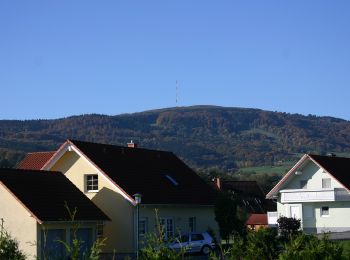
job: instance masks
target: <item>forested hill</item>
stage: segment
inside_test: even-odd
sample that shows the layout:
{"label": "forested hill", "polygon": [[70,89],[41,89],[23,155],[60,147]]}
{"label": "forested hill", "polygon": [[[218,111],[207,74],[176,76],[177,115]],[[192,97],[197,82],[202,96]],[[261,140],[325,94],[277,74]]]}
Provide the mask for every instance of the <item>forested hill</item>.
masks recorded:
{"label": "forested hill", "polygon": [[25,152],[53,150],[57,149],[62,142],[69,138],[91,141],[124,145],[131,140],[138,143],[140,147],[173,151],[192,166],[198,168],[218,167],[227,169],[258,165],[269,165],[294,160],[300,153],[311,152],[321,153],[334,152],[345,153],[350,152],[350,121],[328,117],[305,116],[301,115],[266,111],[255,109],[217,107],[213,106],[194,106],[163,109],[131,114],[126,114],[114,116],[98,115],[84,115],[52,120],[0,120],[0,163],[4,166],[13,165]]}

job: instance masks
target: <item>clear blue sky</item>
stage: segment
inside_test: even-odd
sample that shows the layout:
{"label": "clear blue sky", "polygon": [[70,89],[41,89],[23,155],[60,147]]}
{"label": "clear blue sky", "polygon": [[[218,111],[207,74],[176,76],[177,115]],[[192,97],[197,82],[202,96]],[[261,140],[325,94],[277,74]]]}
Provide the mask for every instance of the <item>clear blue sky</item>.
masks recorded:
{"label": "clear blue sky", "polygon": [[179,82],[179,106],[206,104],[239,107],[250,107],[294,113],[336,116],[350,120],[350,0],[254,1],[157,0],[132,1],[128,0],[94,1],[90,0],[30,1],[0,1],[0,80],[1,100],[0,119],[21,119],[54,118],[87,113],[118,114],[175,106],[175,82]]}

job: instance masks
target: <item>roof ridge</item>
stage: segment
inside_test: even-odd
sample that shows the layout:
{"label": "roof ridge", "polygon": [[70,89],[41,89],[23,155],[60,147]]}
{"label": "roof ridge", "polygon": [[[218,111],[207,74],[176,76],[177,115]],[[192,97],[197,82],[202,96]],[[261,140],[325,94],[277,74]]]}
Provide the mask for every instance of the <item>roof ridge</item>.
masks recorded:
{"label": "roof ridge", "polygon": [[312,156],[310,157],[315,156],[325,158],[335,158],[346,159],[350,159],[350,157],[339,156],[335,155],[337,156],[322,155],[309,153],[306,155]]}
{"label": "roof ridge", "polygon": [[78,142],[85,143],[95,145],[101,145],[113,147],[122,149],[135,150],[137,151],[138,150],[140,151],[141,150],[153,152],[159,152],[163,153],[174,154],[174,153],[170,151],[160,150],[146,148],[134,147],[130,147],[119,145],[114,144],[100,143],[96,142],[84,141],[73,139],[66,139],[74,144],[76,143],[74,142]]}
{"label": "roof ridge", "polygon": [[30,172],[36,172],[51,174],[56,174],[58,173],[63,174],[62,172],[58,171],[39,170],[32,169],[28,169],[12,168],[4,168],[0,167],[0,171],[12,171],[17,172],[15,171]]}
{"label": "roof ridge", "polygon": [[40,151],[36,152],[29,152],[25,154],[32,154],[45,153],[54,153],[57,151]]}

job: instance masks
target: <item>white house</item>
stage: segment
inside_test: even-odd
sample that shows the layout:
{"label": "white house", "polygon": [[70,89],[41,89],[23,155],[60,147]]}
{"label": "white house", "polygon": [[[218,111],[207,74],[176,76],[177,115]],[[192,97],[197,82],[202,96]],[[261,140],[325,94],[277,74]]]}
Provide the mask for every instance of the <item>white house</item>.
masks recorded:
{"label": "white house", "polygon": [[294,217],[301,220],[302,229],[306,232],[311,233],[334,232],[339,232],[350,231],[350,158],[345,158],[333,156],[325,156],[305,154],[297,163],[267,195],[267,198],[277,201],[277,210],[278,216]]}

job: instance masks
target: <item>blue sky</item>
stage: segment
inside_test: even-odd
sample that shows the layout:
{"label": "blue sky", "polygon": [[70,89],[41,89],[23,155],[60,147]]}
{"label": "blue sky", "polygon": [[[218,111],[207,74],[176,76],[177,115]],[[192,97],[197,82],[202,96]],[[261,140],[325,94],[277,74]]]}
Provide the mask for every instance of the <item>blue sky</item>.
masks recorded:
{"label": "blue sky", "polygon": [[151,109],[176,106],[176,79],[179,86],[179,106],[207,104],[235,107],[250,107],[284,112],[333,116],[350,120],[349,100],[350,96],[350,1],[304,1],[232,1],[178,0],[106,1],[79,0],[55,1],[13,1],[0,1],[0,80],[1,100],[0,119],[22,119],[53,118],[90,113],[115,114],[136,112]]}

